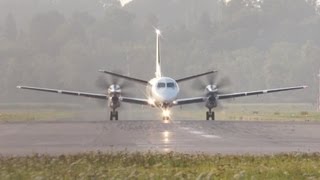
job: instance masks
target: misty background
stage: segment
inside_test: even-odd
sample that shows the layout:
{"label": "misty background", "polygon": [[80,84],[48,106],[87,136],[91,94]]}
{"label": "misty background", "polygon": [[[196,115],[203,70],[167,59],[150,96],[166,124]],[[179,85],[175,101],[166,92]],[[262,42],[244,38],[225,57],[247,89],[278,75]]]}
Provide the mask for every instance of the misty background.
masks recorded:
{"label": "misty background", "polygon": [[[94,92],[101,93],[106,91],[97,87],[95,82],[100,75],[98,69],[115,70],[136,77],[148,80],[154,76],[155,68],[155,35],[153,27],[159,27],[162,31],[162,67],[164,75],[177,78],[199,73],[209,70],[219,70],[220,77],[228,76],[232,83],[228,89],[233,92],[309,84],[309,90],[256,97],[239,99],[238,102],[290,102],[317,103],[318,81],[317,76],[320,66],[320,17],[316,0],[234,0],[226,2],[219,0],[135,0],[125,5],[115,0],[0,0],[0,103],[33,102],[63,102],[80,103],[88,101],[84,98],[70,97],[44,93],[17,90],[16,85],[24,85]],[[202,92],[192,90],[193,82],[187,82],[182,85],[183,96],[199,96]],[[131,91],[142,98],[144,87],[136,85]]]}

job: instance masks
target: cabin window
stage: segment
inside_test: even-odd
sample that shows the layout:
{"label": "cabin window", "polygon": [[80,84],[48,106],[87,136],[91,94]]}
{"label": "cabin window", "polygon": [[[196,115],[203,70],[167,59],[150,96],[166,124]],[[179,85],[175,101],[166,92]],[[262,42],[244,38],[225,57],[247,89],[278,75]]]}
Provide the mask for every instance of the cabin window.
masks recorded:
{"label": "cabin window", "polygon": [[166,84],[161,82],[159,84],[158,82],[157,88],[165,88],[166,86]]}
{"label": "cabin window", "polygon": [[169,82],[168,84],[167,82],[167,87],[170,88],[175,88],[175,84],[173,82]]}

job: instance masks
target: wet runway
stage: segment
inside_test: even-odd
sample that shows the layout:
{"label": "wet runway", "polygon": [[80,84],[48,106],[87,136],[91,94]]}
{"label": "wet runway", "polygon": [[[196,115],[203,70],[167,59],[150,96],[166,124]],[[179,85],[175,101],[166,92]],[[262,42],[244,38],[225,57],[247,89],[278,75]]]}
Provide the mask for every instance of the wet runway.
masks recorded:
{"label": "wet runway", "polygon": [[74,122],[44,122],[22,123],[0,123],[0,154],[5,155],[22,155],[36,153],[63,154],[64,153],[77,153],[91,151],[117,151],[121,150],[134,151],[149,151],[168,152],[172,151],[190,153],[202,153],[243,154],[264,154],[298,152],[320,152],[320,123],[310,122],[259,122],[207,121],[174,121],[167,123],[160,121],[119,121],[115,122],[103,121],[86,122],[80,121]]}

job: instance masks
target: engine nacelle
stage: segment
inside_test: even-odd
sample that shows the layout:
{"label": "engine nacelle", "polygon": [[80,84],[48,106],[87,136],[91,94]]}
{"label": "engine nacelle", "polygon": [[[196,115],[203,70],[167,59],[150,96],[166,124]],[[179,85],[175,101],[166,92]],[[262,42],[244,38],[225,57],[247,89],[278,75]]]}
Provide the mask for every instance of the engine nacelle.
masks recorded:
{"label": "engine nacelle", "polygon": [[120,101],[118,96],[113,96],[109,98],[109,107],[113,109],[119,108],[120,106]]}
{"label": "engine nacelle", "polygon": [[216,94],[212,93],[211,95],[210,93],[206,102],[206,107],[210,109],[212,109],[218,106],[217,98]]}
{"label": "engine nacelle", "polygon": [[206,90],[205,90],[206,95],[208,98],[206,102],[206,106],[208,109],[212,109],[218,106],[217,99],[217,97],[218,89],[216,85],[208,85],[207,87],[206,85]]}
{"label": "engine nacelle", "polygon": [[121,91],[121,87],[118,85],[114,84],[110,86],[108,90],[109,103],[109,107],[113,109],[119,108],[120,106],[120,101]]}

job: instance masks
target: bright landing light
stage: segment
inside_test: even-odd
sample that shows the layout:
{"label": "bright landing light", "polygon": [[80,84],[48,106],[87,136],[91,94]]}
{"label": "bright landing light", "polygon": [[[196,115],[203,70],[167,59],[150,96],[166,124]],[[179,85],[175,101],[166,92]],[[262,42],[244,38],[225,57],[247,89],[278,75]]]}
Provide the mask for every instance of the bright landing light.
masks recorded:
{"label": "bright landing light", "polygon": [[166,117],[170,117],[171,113],[170,110],[163,110],[163,116]]}
{"label": "bright landing light", "polygon": [[151,98],[148,98],[148,104],[152,106],[155,106],[155,100]]}
{"label": "bright landing light", "polygon": [[121,5],[124,6],[131,2],[133,0],[120,0]]}
{"label": "bright landing light", "polygon": [[155,31],[157,35],[161,35],[161,31],[158,29],[155,30]]}

